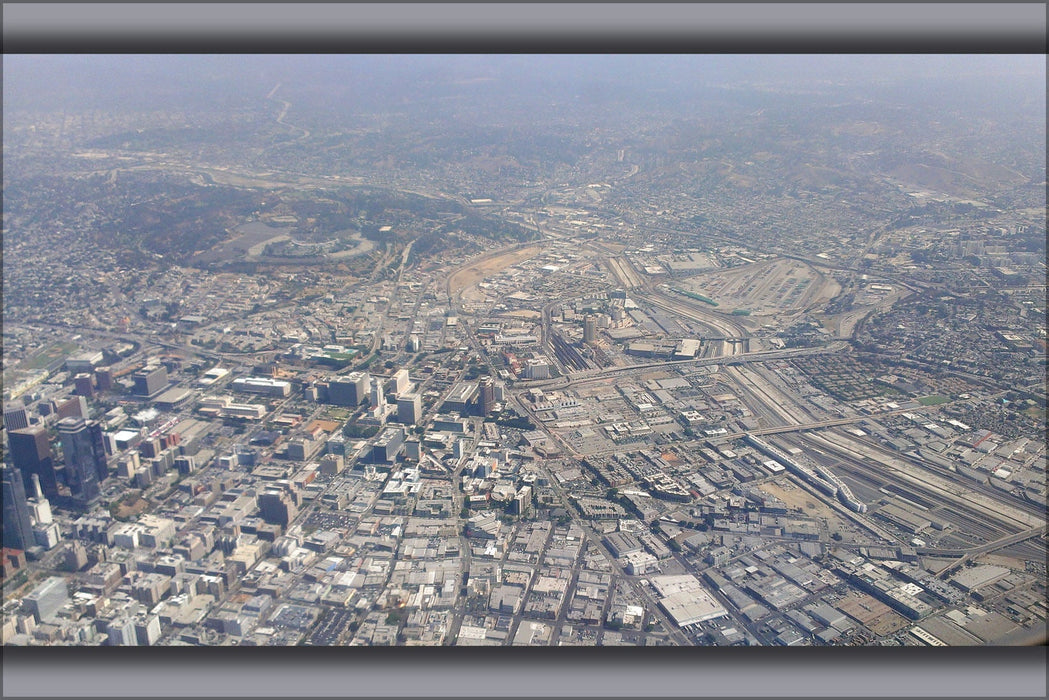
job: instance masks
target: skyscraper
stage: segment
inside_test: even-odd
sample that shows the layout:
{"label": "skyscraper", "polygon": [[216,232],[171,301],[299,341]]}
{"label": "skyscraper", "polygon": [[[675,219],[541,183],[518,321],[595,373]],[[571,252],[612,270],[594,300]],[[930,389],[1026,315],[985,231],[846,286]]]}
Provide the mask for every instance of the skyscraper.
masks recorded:
{"label": "skyscraper", "polygon": [[56,415],[60,418],[87,418],[89,414],[89,410],[86,397],[78,395],[74,395],[62,400],[53,402]]}
{"label": "skyscraper", "polygon": [[94,378],[92,374],[85,373],[81,373],[74,376],[75,390],[77,395],[87,397],[94,397]]}
{"label": "skyscraper", "polygon": [[17,402],[4,405],[3,423],[5,428],[9,431],[27,428],[29,426],[28,415],[26,407],[23,402]]}
{"label": "skyscraper", "polygon": [[373,378],[371,381],[371,400],[370,407],[377,410],[381,414],[385,408],[386,404],[384,395],[383,382],[377,378]]}
{"label": "skyscraper", "polygon": [[406,393],[410,385],[409,371],[405,368],[397,371],[391,378],[390,383],[391,392],[398,396],[404,393]]}
{"label": "skyscraper", "polygon": [[366,372],[352,372],[347,375],[334,378],[328,383],[328,394],[330,403],[340,406],[355,407],[362,403],[368,392],[370,377]]}
{"label": "skyscraper", "polygon": [[44,495],[51,500],[59,498],[58,487],[58,470],[55,465],[46,430],[41,424],[8,432],[11,460],[21,473],[23,480],[23,487],[28,490],[30,486],[30,481],[33,474],[38,476]]}
{"label": "skyscraper", "polygon": [[98,367],[95,371],[95,377],[97,385],[100,391],[109,391],[113,389],[115,383],[114,374],[112,368],[108,366],[103,367]]}
{"label": "skyscraper", "polygon": [[399,422],[411,425],[418,423],[422,416],[422,411],[421,396],[417,393],[406,393],[397,397],[397,419]]}
{"label": "skyscraper", "polygon": [[495,391],[494,380],[490,376],[480,379],[479,406],[481,416],[489,416],[492,412],[495,401]]}
{"label": "skyscraper", "polygon": [[35,542],[30,515],[30,511],[22,476],[17,467],[4,465],[2,469],[3,539],[3,546],[21,550],[26,550],[34,546]]}
{"label": "skyscraper", "polygon": [[96,504],[101,495],[101,482],[109,475],[101,426],[97,421],[87,421],[77,418],[67,418],[59,421],[58,426],[66,467],[66,481],[72,496],[79,505],[86,508]]}
{"label": "skyscraper", "polygon": [[152,397],[168,386],[168,373],[166,368],[162,366],[157,367],[149,366],[133,374],[132,378],[134,382],[132,393],[137,396]]}
{"label": "skyscraper", "polygon": [[583,343],[592,343],[596,340],[597,319],[592,315],[587,315],[584,320]]}
{"label": "skyscraper", "polygon": [[293,521],[298,513],[296,499],[293,495],[284,490],[278,489],[270,489],[259,495],[257,501],[261,516],[267,523],[280,525],[285,528]]}

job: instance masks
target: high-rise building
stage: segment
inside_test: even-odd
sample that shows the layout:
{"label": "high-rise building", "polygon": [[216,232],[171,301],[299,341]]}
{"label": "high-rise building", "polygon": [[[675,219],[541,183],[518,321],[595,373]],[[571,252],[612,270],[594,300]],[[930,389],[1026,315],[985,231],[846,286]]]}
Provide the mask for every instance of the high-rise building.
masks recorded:
{"label": "high-rise building", "polygon": [[68,418],[88,418],[89,412],[86,396],[74,395],[66,399],[54,402],[54,411],[59,419]]}
{"label": "high-rise building", "polygon": [[159,616],[155,615],[141,615],[134,618],[134,627],[138,646],[152,646],[160,638],[162,630]]}
{"label": "high-rise building", "polygon": [[462,416],[471,414],[472,406],[476,405],[476,400],[478,389],[478,384],[474,382],[462,381],[453,386],[442,405],[442,410],[458,412]]}
{"label": "high-rise building", "polygon": [[371,381],[370,408],[377,411],[381,414],[385,408],[386,404],[383,387],[383,382],[377,378],[373,378]]}
{"label": "high-rise building", "polygon": [[2,536],[3,546],[21,550],[27,550],[35,545],[35,541],[30,514],[30,509],[22,476],[17,467],[4,465],[2,469],[3,536]]}
{"label": "high-rise building", "polygon": [[147,367],[133,374],[132,378],[134,382],[132,393],[137,396],[150,397],[158,393],[168,386],[168,372],[166,368],[162,366],[156,367]]}
{"label": "high-rise building", "polygon": [[75,391],[77,395],[85,397],[93,397],[95,392],[94,382],[94,378],[92,374],[84,373],[79,373],[74,377]]}
{"label": "high-rise building", "polygon": [[95,377],[97,385],[100,391],[111,391],[114,387],[115,381],[112,367],[106,366],[96,368],[95,373]]}
{"label": "high-rise building", "polygon": [[49,501],[43,495],[39,482],[38,476],[34,474],[32,477],[32,488],[28,495],[27,502],[32,520],[39,526],[43,526],[50,525],[53,521],[52,514]]}
{"label": "high-rise building", "polygon": [[66,468],[66,482],[73,498],[81,507],[89,507],[97,503],[101,495],[101,483],[109,475],[101,426],[97,421],[87,421],[76,418],[66,418],[58,422],[58,431],[61,441]]}
{"label": "high-rise building", "polygon": [[390,388],[391,392],[398,396],[406,392],[410,385],[409,373],[408,369],[404,368],[395,372],[390,381]]}
{"label": "high-rise building", "polygon": [[550,379],[550,368],[547,361],[538,359],[531,359],[527,361],[524,371],[524,375],[526,379]]}
{"label": "high-rise building", "polygon": [[106,646],[137,646],[138,644],[134,623],[131,618],[120,616],[108,621],[105,627],[105,631],[107,635]]}
{"label": "high-rise building", "polygon": [[8,438],[12,463],[21,472],[24,488],[29,490],[32,475],[37,475],[45,496],[53,500],[59,498],[58,485],[58,474],[60,470],[56,467],[48,439],[47,431],[41,424],[8,432]]}
{"label": "high-rise building", "polygon": [[60,576],[52,576],[41,583],[30,593],[23,598],[23,607],[32,614],[38,623],[49,622],[53,621],[56,615],[69,600],[69,588],[65,579]]}
{"label": "high-rise building", "polygon": [[356,407],[364,401],[369,389],[370,377],[366,372],[352,372],[346,375],[334,378],[328,382],[328,398],[331,403],[339,406]]}
{"label": "high-rise building", "polygon": [[587,315],[584,320],[583,343],[592,343],[596,340],[597,319],[592,315]]}
{"label": "high-rise building", "polygon": [[319,463],[320,473],[328,475],[335,475],[341,473],[345,467],[345,460],[344,456],[335,454],[328,454],[321,458]]}
{"label": "high-rise building", "polygon": [[495,389],[494,380],[490,377],[485,377],[480,380],[479,403],[479,411],[482,416],[487,416],[491,415],[495,402]]}
{"label": "high-rise building", "polygon": [[406,435],[404,429],[399,426],[388,428],[377,438],[373,446],[373,461],[386,463],[395,461],[403,446]]}
{"label": "high-rise building", "polygon": [[28,413],[25,405],[21,402],[12,403],[4,405],[3,422],[4,427],[9,431],[27,428],[29,426]]}
{"label": "high-rise building", "polygon": [[398,396],[397,401],[397,420],[402,423],[413,425],[418,423],[422,416],[422,407],[421,396],[417,393],[406,393]]}
{"label": "high-rise building", "polygon": [[285,528],[298,515],[297,506],[292,495],[284,490],[274,489],[266,491],[259,495],[257,501],[261,516],[267,523],[280,525]]}

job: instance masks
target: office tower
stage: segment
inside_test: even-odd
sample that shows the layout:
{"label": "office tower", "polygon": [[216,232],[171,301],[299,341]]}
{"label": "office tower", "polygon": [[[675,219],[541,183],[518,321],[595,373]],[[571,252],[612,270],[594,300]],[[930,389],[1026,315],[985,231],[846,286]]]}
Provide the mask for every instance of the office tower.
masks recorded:
{"label": "office tower", "polygon": [[52,576],[34,588],[32,592],[23,598],[23,607],[32,614],[38,623],[49,622],[53,621],[56,615],[69,600],[69,588],[65,578],[58,576]]}
{"label": "office tower", "polygon": [[168,385],[168,371],[164,366],[157,367],[148,367],[133,374],[132,376],[134,383],[132,393],[137,396],[149,397],[158,393]]}
{"label": "office tower", "polygon": [[59,419],[70,418],[87,418],[90,414],[85,396],[74,395],[62,401],[54,402],[55,406],[55,413]]}
{"label": "office tower", "polygon": [[82,419],[67,418],[59,421],[58,430],[62,446],[66,468],[66,482],[75,501],[83,508],[87,508],[97,503],[101,496],[101,482],[109,475],[101,427],[97,421],[86,421]]}
{"label": "office tower", "polygon": [[37,475],[45,496],[50,499],[59,498],[58,485],[58,473],[49,443],[46,429],[40,424],[23,429],[10,431],[8,437],[11,460],[21,473],[25,490],[30,488],[32,475]]}
{"label": "office tower", "polygon": [[398,371],[393,375],[390,382],[392,391],[393,394],[399,395],[404,393],[409,389],[410,382],[408,369],[405,368]]}
{"label": "office tower", "polygon": [[459,414],[464,416],[470,414],[477,403],[478,384],[474,382],[469,382],[463,381],[454,385],[447,395],[442,406],[442,410],[458,412]]}
{"label": "office tower", "polygon": [[398,426],[388,428],[377,438],[373,446],[373,460],[377,462],[391,462],[395,460],[399,454],[404,443],[406,435],[402,427]]}
{"label": "office tower", "polygon": [[22,402],[15,402],[4,406],[3,423],[4,427],[9,431],[27,428],[29,425],[28,415],[26,407]]}
{"label": "office tower", "polygon": [[521,488],[514,497],[511,506],[511,510],[518,515],[524,515],[528,513],[531,507],[533,496],[531,486],[526,485]]}
{"label": "office tower", "polygon": [[138,646],[152,646],[160,638],[162,631],[159,616],[155,615],[139,615],[134,620],[134,625]]}
{"label": "office tower", "polygon": [[257,501],[261,517],[267,523],[280,525],[285,528],[296,516],[298,512],[295,500],[287,491],[274,489],[266,491],[259,495]]}
{"label": "office tower", "polygon": [[4,465],[2,471],[3,537],[2,535],[3,546],[21,550],[29,549],[35,545],[35,541],[30,514],[30,510],[23,481],[22,475],[16,467]]}
{"label": "office tower", "polygon": [[319,465],[320,473],[328,475],[335,475],[341,473],[345,468],[345,459],[342,455],[328,454],[321,458]]}
{"label": "office tower", "polygon": [[526,362],[524,373],[525,378],[530,379],[549,379],[551,375],[549,365],[545,360],[531,359]]}
{"label": "office tower", "polygon": [[386,404],[384,394],[382,381],[374,377],[371,381],[371,388],[370,407],[381,415],[385,408]]}
{"label": "office tower", "polygon": [[76,394],[85,397],[94,397],[94,379],[92,375],[87,373],[80,373],[75,376],[74,381]]}
{"label": "office tower", "polygon": [[114,375],[112,367],[107,366],[105,367],[100,367],[95,369],[95,378],[99,391],[105,392],[113,389],[115,382]]}
{"label": "office tower", "polygon": [[149,459],[157,457],[162,450],[160,437],[148,437],[140,442],[138,446],[138,453],[143,457]]}
{"label": "office tower", "polygon": [[483,377],[480,382],[479,403],[479,408],[481,416],[489,416],[492,412],[495,401],[495,391],[494,380],[490,377]]}
{"label": "office tower", "polygon": [[42,526],[48,525],[52,523],[53,519],[49,501],[44,496],[41,489],[38,476],[35,474],[31,476],[32,487],[27,502],[30,509],[31,518],[37,525]]}
{"label": "office tower", "polygon": [[339,406],[356,407],[363,402],[369,389],[370,377],[366,372],[352,372],[346,375],[334,378],[328,383],[328,398],[331,403]]}
{"label": "office tower", "polygon": [[194,456],[186,455],[182,455],[174,458],[174,465],[180,475],[188,475],[196,471],[196,464]]}
{"label": "office tower", "polygon": [[31,474],[30,481],[31,488],[29,492],[29,497],[41,500],[45,499],[39,479],[38,474]]}
{"label": "office tower", "polygon": [[583,343],[591,343],[595,341],[596,337],[597,319],[592,315],[587,315],[584,320]]}
{"label": "office tower", "polygon": [[134,623],[132,619],[127,617],[119,617],[108,621],[105,627],[105,631],[107,635],[106,646],[138,646],[136,631]]}
{"label": "office tower", "polygon": [[421,396],[416,393],[406,393],[397,397],[397,420],[402,423],[413,425],[419,422],[422,416],[422,411]]}

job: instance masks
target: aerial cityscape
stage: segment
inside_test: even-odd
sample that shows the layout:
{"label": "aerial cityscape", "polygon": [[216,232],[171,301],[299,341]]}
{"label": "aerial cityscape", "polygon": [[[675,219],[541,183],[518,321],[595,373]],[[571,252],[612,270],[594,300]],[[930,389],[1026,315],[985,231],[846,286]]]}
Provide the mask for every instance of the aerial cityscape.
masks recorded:
{"label": "aerial cityscape", "polygon": [[1046,643],[1046,83],[1044,55],[551,55],[113,56],[5,55],[3,149],[3,644],[19,646],[1020,646]]}

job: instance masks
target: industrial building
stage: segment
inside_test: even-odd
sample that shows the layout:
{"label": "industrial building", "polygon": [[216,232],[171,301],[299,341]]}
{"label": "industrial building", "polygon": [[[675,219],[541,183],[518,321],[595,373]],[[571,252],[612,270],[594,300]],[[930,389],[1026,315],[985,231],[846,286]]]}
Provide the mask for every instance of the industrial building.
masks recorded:
{"label": "industrial building", "polygon": [[728,611],[707,591],[696,577],[690,574],[654,576],[649,581],[659,595],[659,604],[680,628],[728,615]]}

